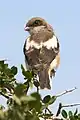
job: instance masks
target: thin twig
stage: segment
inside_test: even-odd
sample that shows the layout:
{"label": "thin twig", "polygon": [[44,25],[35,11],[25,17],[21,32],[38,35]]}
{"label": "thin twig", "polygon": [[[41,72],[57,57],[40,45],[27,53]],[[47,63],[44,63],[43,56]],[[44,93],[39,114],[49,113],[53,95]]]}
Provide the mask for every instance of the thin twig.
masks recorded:
{"label": "thin twig", "polygon": [[[66,105],[62,106],[62,104],[60,102],[56,115],[57,116],[60,114],[62,107],[71,107],[75,106],[80,105],[80,104],[78,104]],[[59,97],[65,95],[65,94],[73,92],[76,88],[77,90],[76,86],[75,88],[69,90],[65,90],[65,91],[57,95],[56,97]]]}
{"label": "thin twig", "polygon": [[62,105],[60,102],[59,105],[56,115],[56,116],[60,116],[59,115],[61,111]]}
{"label": "thin twig", "polygon": [[76,87],[74,88],[69,90],[65,90],[65,91],[55,96],[58,97],[62,96],[68,93],[70,93],[77,89]]}
{"label": "thin twig", "polygon": [[5,61],[3,62],[7,61],[11,61],[7,59],[0,59],[0,61]]}
{"label": "thin twig", "polygon": [[25,91],[24,92],[26,95],[28,93],[29,87],[29,83],[27,83],[27,86]]}
{"label": "thin twig", "polygon": [[72,107],[80,105],[80,103],[72,104],[66,105],[62,105],[60,102],[58,110],[56,114],[56,116],[59,116],[60,113],[62,108],[65,107]]}
{"label": "thin twig", "polygon": [[34,77],[33,81],[34,79],[34,86],[36,87],[37,91],[38,94],[39,92],[39,87],[40,85],[38,80],[37,79],[37,75],[35,73]]}
{"label": "thin twig", "polygon": [[46,108],[46,109],[50,114],[54,114],[48,109],[50,108]]}
{"label": "thin twig", "polygon": [[[46,107],[45,110],[45,116],[47,112],[47,111]],[[44,119],[46,120],[46,118]]]}
{"label": "thin twig", "polygon": [[37,93],[39,93],[39,87],[37,87]]}
{"label": "thin twig", "polygon": [[80,105],[80,103],[76,103],[76,104],[64,105],[61,107],[72,107]]}

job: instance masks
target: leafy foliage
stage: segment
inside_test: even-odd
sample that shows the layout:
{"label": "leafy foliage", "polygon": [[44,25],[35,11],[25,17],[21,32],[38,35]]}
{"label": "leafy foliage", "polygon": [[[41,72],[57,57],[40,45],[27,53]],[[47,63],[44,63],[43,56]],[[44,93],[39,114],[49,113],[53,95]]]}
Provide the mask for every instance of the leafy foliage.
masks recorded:
{"label": "leafy foliage", "polygon": [[[46,96],[42,99],[40,94],[39,93],[39,83],[36,79],[35,76],[32,71],[25,71],[25,70],[22,64],[21,67],[22,73],[24,77],[24,83],[18,83],[16,79],[16,76],[18,71],[17,67],[13,66],[12,65],[11,69],[7,63],[5,63],[5,60],[1,60],[0,63],[0,95],[4,96],[7,100],[7,108],[3,107],[5,106],[0,105],[0,120],[40,120],[40,118],[45,118],[43,119],[49,118],[53,116],[53,113],[50,111],[49,106],[53,104],[54,104],[55,100],[56,102],[57,96],[52,96],[48,95]],[[80,120],[80,113],[79,115],[77,108],[76,110],[73,114],[72,111],[67,112],[66,110],[62,109],[63,110],[59,113],[62,115],[62,119],[66,119],[75,120]],[[28,95],[28,91],[29,89],[32,85],[36,87],[37,89],[37,91],[32,93]]]}
{"label": "leafy foliage", "polygon": [[79,114],[77,109],[76,108],[75,112],[69,111],[67,113],[67,111],[63,109],[61,113],[64,119],[65,118],[69,120],[80,120],[80,112]]}

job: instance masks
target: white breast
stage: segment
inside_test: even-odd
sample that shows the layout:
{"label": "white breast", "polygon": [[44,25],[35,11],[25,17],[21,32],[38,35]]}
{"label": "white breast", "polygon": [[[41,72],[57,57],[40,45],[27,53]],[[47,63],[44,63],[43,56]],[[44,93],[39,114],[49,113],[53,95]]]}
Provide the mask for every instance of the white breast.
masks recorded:
{"label": "white breast", "polygon": [[40,49],[41,48],[41,44],[37,44],[39,43],[33,41],[32,39],[30,42],[30,37],[29,37],[25,40],[27,40],[26,45],[25,49],[26,48],[27,51],[30,47],[35,47],[36,49]]}
{"label": "white breast", "polygon": [[47,50],[48,49],[56,47],[57,49],[57,40],[56,36],[53,36],[52,38],[42,44],[44,45],[42,46],[46,46]]}
{"label": "white breast", "polygon": [[26,46],[26,50],[27,50],[31,47],[35,47],[37,49],[43,48],[41,47],[44,46],[48,49],[56,47],[57,49],[57,40],[56,36],[53,36],[52,38],[45,42],[38,43],[32,40],[30,42],[30,37],[27,38]]}

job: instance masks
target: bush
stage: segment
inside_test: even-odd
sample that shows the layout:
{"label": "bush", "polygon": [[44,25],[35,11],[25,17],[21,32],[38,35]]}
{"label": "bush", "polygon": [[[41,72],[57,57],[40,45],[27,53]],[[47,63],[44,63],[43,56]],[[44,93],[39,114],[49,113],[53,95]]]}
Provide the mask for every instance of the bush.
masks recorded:
{"label": "bush", "polygon": [[[16,79],[16,74],[17,76],[18,71],[17,67],[13,66],[10,68],[8,64],[4,61],[6,60],[1,60],[0,63],[0,95],[4,96],[7,100],[7,108],[3,107],[5,106],[0,105],[0,120],[40,120],[42,118],[44,119],[53,118],[53,114],[51,110],[50,112],[49,106],[53,104],[60,95],[52,96],[48,95],[46,96],[42,99],[40,94],[39,93],[39,83],[35,78],[34,80],[34,75],[32,71],[25,71],[25,70],[22,64],[21,66],[22,74],[23,74],[25,82],[23,83],[18,83]],[[60,102],[58,110],[55,116],[56,116],[55,120],[59,118],[57,118],[60,114],[61,118],[60,119],[80,120],[80,113],[79,115],[77,108],[74,114],[72,111],[70,111],[68,112],[63,109],[63,106]],[[34,92],[29,95],[28,96],[28,91],[31,86],[35,86],[36,88],[36,92]]]}

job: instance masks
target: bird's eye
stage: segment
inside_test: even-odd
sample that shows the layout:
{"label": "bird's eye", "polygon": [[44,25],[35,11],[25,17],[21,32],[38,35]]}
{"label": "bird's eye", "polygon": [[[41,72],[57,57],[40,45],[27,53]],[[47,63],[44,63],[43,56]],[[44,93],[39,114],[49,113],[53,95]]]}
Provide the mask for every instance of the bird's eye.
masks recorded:
{"label": "bird's eye", "polygon": [[40,20],[36,20],[35,23],[36,25],[40,25],[41,23],[41,21]]}

